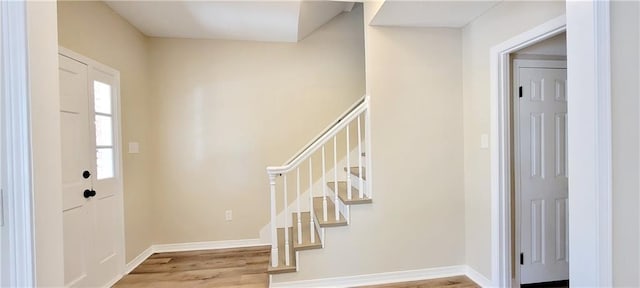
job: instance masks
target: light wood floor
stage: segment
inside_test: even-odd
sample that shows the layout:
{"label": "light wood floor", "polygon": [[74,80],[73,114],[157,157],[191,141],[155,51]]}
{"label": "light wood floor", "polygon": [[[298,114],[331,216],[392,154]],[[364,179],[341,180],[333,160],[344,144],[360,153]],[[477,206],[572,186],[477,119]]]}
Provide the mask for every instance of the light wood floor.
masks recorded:
{"label": "light wood floor", "polygon": [[[267,273],[270,253],[270,246],[230,249],[208,250],[183,252],[157,253],[152,255],[130,273],[117,282],[113,287],[122,288],[155,287],[163,288],[168,287],[228,287],[257,288],[269,287],[269,277]],[[372,288],[430,288],[434,287],[463,288],[480,287],[465,276],[451,277],[411,282],[387,284],[365,287]]]}
{"label": "light wood floor", "polygon": [[480,286],[465,276],[452,276],[454,277],[441,278],[409,282],[397,283],[386,284],[370,286],[363,286],[360,288],[433,288],[437,287],[458,288],[475,288]]}
{"label": "light wood floor", "polygon": [[122,278],[114,287],[124,288],[145,287],[173,287],[177,288],[184,287],[231,287],[256,288],[268,287],[269,278],[267,272],[267,267],[269,262],[270,246],[246,248],[210,250],[183,252],[158,253],[151,256],[129,274]]}

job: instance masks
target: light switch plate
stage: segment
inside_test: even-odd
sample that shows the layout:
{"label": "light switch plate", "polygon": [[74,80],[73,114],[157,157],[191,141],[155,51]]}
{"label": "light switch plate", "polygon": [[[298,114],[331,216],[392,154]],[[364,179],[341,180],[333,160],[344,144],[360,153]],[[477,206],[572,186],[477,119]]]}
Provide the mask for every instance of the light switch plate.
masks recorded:
{"label": "light switch plate", "polygon": [[481,137],[480,141],[480,145],[482,149],[488,149],[489,147],[489,139],[488,134],[482,134]]}
{"label": "light switch plate", "polygon": [[129,142],[128,147],[129,145],[128,153],[131,154],[138,154],[139,152],[139,143],[137,142]]}

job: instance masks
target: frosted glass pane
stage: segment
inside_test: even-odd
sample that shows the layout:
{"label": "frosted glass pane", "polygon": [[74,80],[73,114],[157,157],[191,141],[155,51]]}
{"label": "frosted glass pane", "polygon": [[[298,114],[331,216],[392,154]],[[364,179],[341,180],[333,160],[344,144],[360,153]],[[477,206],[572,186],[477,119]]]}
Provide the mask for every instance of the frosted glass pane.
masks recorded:
{"label": "frosted glass pane", "polygon": [[96,146],[112,146],[113,140],[112,117],[100,115],[95,115],[96,139]]}
{"label": "frosted glass pane", "polygon": [[97,179],[99,180],[109,178],[114,178],[114,161],[113,148],[98,148],[96,156],[97,172]]}
{"label": "frosted glass pane", "polygon": [[94,81],[94,95],[95,111],[99,113],[112,114],[111,93],[111,86],[107,84],[98,81]]}

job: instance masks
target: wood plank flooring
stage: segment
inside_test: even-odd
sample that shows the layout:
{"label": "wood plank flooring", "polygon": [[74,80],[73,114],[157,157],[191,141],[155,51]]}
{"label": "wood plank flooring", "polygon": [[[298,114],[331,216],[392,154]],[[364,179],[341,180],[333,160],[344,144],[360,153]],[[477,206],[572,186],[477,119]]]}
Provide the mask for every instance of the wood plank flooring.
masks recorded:
{"label": "wood plank flooring", "polygon": [[437,287],[458,288],[475,288],[480,286],[465,276],[454,276],[453,277],[439,278],[435,279],[398,283],[394,283],[378,285],[368,286],[363,286],[359,288],[433,288]]}
{"label": "wood plank flooring", "polygon": [[[113,287],[122,288],[157,287],[162,288],[167,287],[178,288],[185,287],[221,287],[264,288],[269,287],[269,277],[267,273],[270,253],[270,246],[181,252],[157,253],[152,255],[130,273],[117,282]],[[451,277],[411,282],[386,284],[371,286],[362,286],[369,288],[430,288],[434,287],[463,288],[480,287],[464,275]]]}
{"label": "wood plank flooring", "polygon": [[261,288],[269,286],[269,278],[267,271],[270,253],[270,246],[261,246],[246,248],[210,250],[183,252],[157,253],[152,255],[130,273],[117,282],[113,287],[124,288],[151,287],[224,287]]}

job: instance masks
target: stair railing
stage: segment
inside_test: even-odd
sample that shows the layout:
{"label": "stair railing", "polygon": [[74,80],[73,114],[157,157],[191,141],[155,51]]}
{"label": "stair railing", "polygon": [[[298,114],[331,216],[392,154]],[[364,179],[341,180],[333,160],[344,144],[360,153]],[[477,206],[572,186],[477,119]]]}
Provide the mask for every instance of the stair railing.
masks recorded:
{"label": "stair railing", "polygon": [[371,169],[366,169],[366,177],[363,173],[363,154],[369,159],[369,142],[364,141],[369,133],[369,96],[363,96],[322,132],[291,158],[283,166],[267,166],[270,186],[271,220],[270,226],[272,247],[271,252],[271,265],[276,268],[279,264],[279,255],[277,226],[276,183],[277,177],[283,177],[284,221],[284,250],[285,266],[290,266],[290,249],[289,224],[287,174],[295,170],[296,184],[296,193],[297,223],[291,223],[297,226],[297,238],[298,244],[302,244],[302,224],[302,220],[300,208],[300,167],[307,161],[309,172],[309,178],[310,242],[315,243],[315,231],[313,193],[313,165],[311,157],[317,152],[321,151],[322,167],[322,202],[323,220],[327,222],[329,215],[327,197],[327,185],[326,172],[327,164],[325,146],[329,141],[333,140],[334,196],[334,217],[338,222],[340,214],[338,202],[338,161],[337,156],[338,150],[337,135],[345,130],[346,135],[346,159],[347,199],[352,200],[351,163],[350,126],[357,126],[357,140],[359,191],[359,197],[363,198],[365,194],[371,198],[370,186],[365,188],[363,178],[370,179]]}

